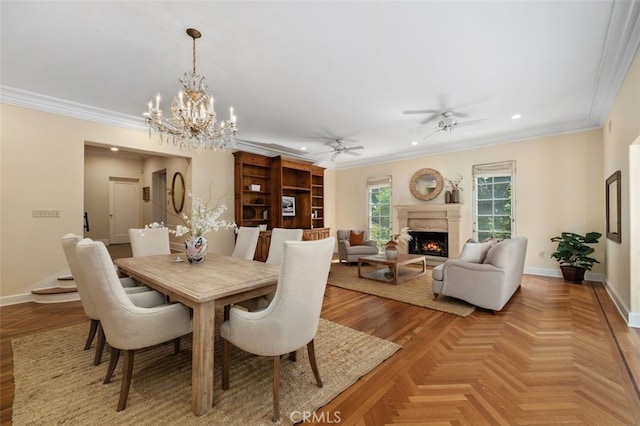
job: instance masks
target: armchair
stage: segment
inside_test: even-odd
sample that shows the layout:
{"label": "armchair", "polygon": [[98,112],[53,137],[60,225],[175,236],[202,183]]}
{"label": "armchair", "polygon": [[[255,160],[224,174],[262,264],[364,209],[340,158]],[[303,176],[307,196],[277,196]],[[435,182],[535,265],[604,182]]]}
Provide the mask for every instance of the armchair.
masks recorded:
{"label": "armchair", "polygon": [[367,239],[367,234],[365,230],[337,230],[338,249],[339,261],[348,263],[357,262],[358,257],[373,255],[377,254],[378,252],[376,241]]}
{"label": "armchair", "polygon": [[476,306],[492,310],[496,312],[501,310],[520,286],[522,278],[527,245],[527,238],[523,237],[503,240],[495,243],[468,243],[464,246],[459,259],[451,259],[433,269],[432,275],[434,297],[440,294],[464,300]]}

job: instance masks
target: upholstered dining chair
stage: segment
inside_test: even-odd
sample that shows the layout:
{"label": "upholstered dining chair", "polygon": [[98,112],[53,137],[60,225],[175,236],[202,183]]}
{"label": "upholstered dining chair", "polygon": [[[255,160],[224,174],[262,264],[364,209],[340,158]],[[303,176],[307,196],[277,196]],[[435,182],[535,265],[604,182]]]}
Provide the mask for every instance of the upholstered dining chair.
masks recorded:
{"label": "upholstered dining chair", "polygon": [[[90,328],[85,345],[84,350],[89,350],[97,333],[98,339],[93,364],[97,365],[101,362],[105,341],[104,333],[100,325],[100,321],[95,302],[89,293],[88,286],[76,253],[76,245],[84,237],[74,234],[68,234],[62,237],[62,247],[70,270],[78,291],[83,309],[85,313],[90,319]],[[163,304],[165,299],[163,295],[145,286],[140,286],[128,276],[124,278],[119,278],[120,283],[127,295],[135,305],[143,307],[150,307]]]}
{"label": "upholstered dining chair", "polygon": [[271,234],[268,256],[267,255],[266,263],[275,264],[279,264],[281,260],[285,241],[302,241],[303,231],[304,230],[300,229],[273,228]]}
{"label": "upholstered dining chair", "polygon": [[246,227],[242,226],[238,228],[234,249],[232,253],[232,257],[242,258],[248,260],[253,260],[254,258],[259,236],[260,230],[258,227]]}
{"label": "upholstered dining chair", "polygon": [[136,228],[130,228],[128,231],[133,257],[148,256],[166,254],[171,254],[169,232],[168,228],[165,227],[161,228],[144,228],[140,229]]}
{"label": "upholstered dining chair", "polygon": [[263,311],[248,312],[238,308],[231,308],[229,319],[222,324],[221,333],[223,344],[222,377],[222,386],[225,390],[229,388],[230,353],[232,345],[256,355],[273,357],[273,420],[277,421],[279,417],[279,397],[280,355],[290,354],[306,345],[312,370],[318,387],[323,386],[316,363],[314,341],[317,332],[323,299],[335,243],[334,236],[322,240],[306,241],[287,241],[283,243],[281,268],[275,295],[272,301]]}
{"label": "upholstered dining chair", "polygon": [[179,303],[161,305],[149,308],[138,307],[129,299],[120,284],[115,270],[109,267],[111,260],[105,245],[85,238],[76,245],[76,250],[92,299],[97,302],[96,306],[107,341],[111,347],[111,357],[104,383],[109,383],[118,361],[120,352],[124,350],[124,366],[117,412],[125,409],[132,377],[135,350],[149,347],[173,340],[176,353],[179,352],[179,338],[190,333],[192,329],[189,308]]}

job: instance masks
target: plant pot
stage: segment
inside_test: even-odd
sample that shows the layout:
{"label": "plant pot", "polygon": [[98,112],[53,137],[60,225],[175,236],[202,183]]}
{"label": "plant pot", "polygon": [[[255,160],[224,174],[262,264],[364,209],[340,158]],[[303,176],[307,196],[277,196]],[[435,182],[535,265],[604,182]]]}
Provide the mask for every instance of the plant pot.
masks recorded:
{"label": "plant pot", "polygon": [[397,243],[390,241],[385,246],[385,254],[388,260],[389,259],[393,259],[397,258],[398,251],[397,248]]}
{"label": "plant pot", "polygon": [[569,282],[579,284],[583,282],[586,269],[584,268],[573,266],[567,265],[563,265],[565,266],[560,266],[565,282]]}

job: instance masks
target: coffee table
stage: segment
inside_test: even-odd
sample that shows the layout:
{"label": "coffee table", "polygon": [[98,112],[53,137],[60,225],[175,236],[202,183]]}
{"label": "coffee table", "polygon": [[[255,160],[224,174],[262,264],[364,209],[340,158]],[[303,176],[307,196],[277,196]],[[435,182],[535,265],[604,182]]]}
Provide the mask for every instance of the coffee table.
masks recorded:
{"label": "coffee table", "polygon": [[[358,277],[396,285],[400,283],[426,274],[426,256],[413,254],[398,254],[396,259],[389,259],[382,255],[373,255],[358,258]],[[387,267],[373,271],[362,273],[361,266],[364,263],[379,265],[384,265]],[[400,267],[415,263],[422,263],[422,269],[412,268],[402,268]]]}

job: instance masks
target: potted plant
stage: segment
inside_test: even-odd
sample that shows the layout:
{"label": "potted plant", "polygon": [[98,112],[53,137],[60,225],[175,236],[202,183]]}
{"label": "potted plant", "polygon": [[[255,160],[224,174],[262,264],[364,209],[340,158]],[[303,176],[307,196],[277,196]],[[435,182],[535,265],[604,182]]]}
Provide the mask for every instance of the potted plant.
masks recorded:
{"label": "potted plant", "polygon": [[551,237],[551,242],[558,242],[557,250],[550,255],[560,263],[560,267],[565,281],[580,284],[584,279],[585,271],[592,269],[594,263],[600,263],[599,261],[589,256],[596,250],[588,245],[597,243],[602,234],[597,232],[589,232],[583,236],[579,234],[568,232],[562,232],[560,236]]}

